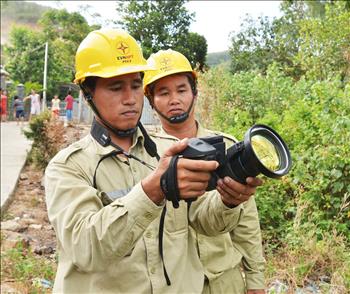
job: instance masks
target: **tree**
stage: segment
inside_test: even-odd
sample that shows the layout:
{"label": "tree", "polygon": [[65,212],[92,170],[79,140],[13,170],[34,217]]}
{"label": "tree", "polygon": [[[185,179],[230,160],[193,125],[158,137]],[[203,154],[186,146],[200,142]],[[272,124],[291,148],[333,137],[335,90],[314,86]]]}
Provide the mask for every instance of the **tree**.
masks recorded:
{"label": "tree", "polygon": [[190,62],[193,68],[197,68],[201,71],[203,71],[206,64],[205,64],[207,52],[207,43],[205,37],[196,33],[190,32],[182,38],[184,39],[176,45],[174,49],[180,52],[186,56]]}
{"label": "tree", "polygon": [[70,76],[69,79],[72,80],[74,76],[74,56],[79,45],[89,32],[100,27],[96,26],[89,26],[85,18],[78,13],[70,13],[65,10],[58,10],[52,9],[43,14],[39,21],[39,22],[43,28],[43,32],[46,40],[50,40],[51,46],[54,50],[55,58],[57,61],[56,67],[62,67],[65,71],[69,71]]}
{"label": "tree", "polygon": [[295,58],[296,62],[300,64],[310,77],[314,79],[326,79],[336,74],[340,75],[342,80],[346,83],[350,80],[350,27],[349,23],[350,15],[350,10],[346,9],[346,2],[340,1],[335,3],[329,3],[325,5],[325,13],[323,18],[311,18],[300,21],[299,25],[300,39],[300,48]]}
{"label": "tree", "polygon": [[231,69],[232,73],[257,69],[265,73],[269,64],[276,58],[276,52],[274,49],[274,27],[267,17],[259,17],[257,21],[248,16],[241,25],[241,29],[239,33],[235,34],[231,34],[231,40],[232,44],[229,51],[232,59],[231,64]]}
{"label": "tree", "polygon": [[76,50],[80,43],[89,32],[94,29],[98,28],[97,26],[91,27],[88,24],[86,20],[83,16],[76,12],[70,13],[64,9],[60,10],[52,9],[43,14],[39,20],[39,24],[43,27],[43,32],[47,39],[52,40],[61,39],[71,46]]}
{"label": "tree", "polygon": [[22,27],[14,27],[10,33],[10,44],[5,46],[5,53],[7,57],[7,61],[6,68],[11,74],[12,79],[24,83],[27,81],[38,82],[42,85],[44,61],[44,38],[42,33],[33,31],[28,28]]}
{"label": "tree", "polygon": [[30,81],[43,84],[44,55],[45,51],[44,47],[46,41],[49,43],[48,58],[47,92],[49,98],[56,92],[60,83],[70,83],[74,77],[74,69],[75,53],[80,43],[89,32],[97,27],[88,25],[87,21],[78,13],[69,13],[65,10],[58,10],[52,9],[43,14],[39,20],[42,30],[38,32],[24,27],[14,27],[10,33],[10,44],[5,46],[5,53],[7,58],[7,62],[6,66],[11,74],[13,80],[23,83]]}
{"label": "tree", "polygon": [[163,49],[165,50],[170,48],[181,52],[189,59],[192,65],[199,64],[199,68],[203,68],[205,64],[205,59],[207,48],[207,44],[204,37],[194,33],[189,33],[189,27],[194,18],[195,14],[188,12],[184,5],[189,0],[163,1],[142,1],[133,0],[129,1],[118,1],[117,10],[121,16],[121,20],[116,22],[129,32],[133,37],[141,43],[145,57],[148,58],[151,54]]}
{"label": "tree", "polygon": [[259,17],[257,21],[248,16],[241,25],[241,31],[236,34],[231,33],[231,41],[230,54],[232,59],[231,64],[231,70],[233,73],[242,71],[257,70],[265,74],[270,63],[276,62],[280,64],[286,74],[298,79],[303,73],[299,65],[294,63],[294,57],[297,53],[299,49],[299,32],[297,24],[299,20],[304,19],[306,12],[304,1],[287,1],[282,3],[281,9],[284,13],[282,17],[270,20],[268,17]]}
{"label": "tree", "polygon": [[291,76],[297,80],[306,73],[312,73],[315,78],[326,78],[326,72],[339,72],[344,80],[349,74],[349,13],[348,2],[342,1],[285,1],[280,5],[284,15],[271,21],[265,17],[260,17],[257,22],[251,18],[247,18],[242,25],[242,30],[236,34],[232,34],[230,51],[231,59],[231,71],[234,73],[242,71],[257,70],[265,74],[268,67],[271,63],[276,62],[281,66],[285,74]]}

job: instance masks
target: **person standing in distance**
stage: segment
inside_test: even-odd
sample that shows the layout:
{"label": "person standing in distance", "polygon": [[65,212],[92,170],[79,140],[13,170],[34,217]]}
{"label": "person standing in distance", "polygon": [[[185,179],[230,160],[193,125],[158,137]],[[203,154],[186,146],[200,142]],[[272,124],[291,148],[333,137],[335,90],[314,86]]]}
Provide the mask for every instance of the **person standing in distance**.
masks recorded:
{"label": "person standing in distance", "polygon": [[58,119],[60,114],[60,98],[59,100],[58,95],[54,95],[54,97],[51,102],[52,103],[51,106],[51,110],[52,116],[54,119]]}
{"label": "person standing in distance", "polygon": [[21,122],[21,126],[23,126],[24,116],[24,106],[23,99],[19,98],[16,94],[14,97],[14,117],[16,118],[17,124],[18,126],[20,121]]}
{"label": "person standing in distance", "polygon": [[0,106],[1,122],[6,122],[7,120],[7,105],[8,99],[6,90],[1,89],[1,97]]}
{"label": "person standing in distance", "polygon": [[41,111],[40,101],[40,97],[33,88],[32,90],[31,88],[31,94],[23,99],[24,102],[29,99],[31,100],[31,107],[29,121],[31,121],[33,117],[34,116],[39,115]]}
{"label": "person standing in distance", "polygon": [[[101,29],[88,34],[79,47],[76,54],[76,71],[75,82],[79,84],[95,116],[89,135],[59,152],[50,162],[45,172],[45,185],[48,216],[57,236],[59,258],[53,293],[199,293],[203,290],[204,274],[197,251],[194,230],[208,235],[215,235],[232,230],[237,216],[236,212],[224,206],[220,198],[209,195],[203,197],[211,173],[219,164],[215,161],[179,159],[177,169],[179,192],[181,199],[204,198],[188,211],[187,203],[182,200],[176,210],[165,198],[160,185],[160,178],[167,171],[172,156],[182,151],[187,145],[186,140],[171,145],[159,159],[154,144],[140,123],[143,101],[142,75],[144,71],[150,69],[136,40],[122,29]],[[159,226],[162,212],[166,212],[164,224],[163,238],[159,238]]]}
{"label": "person standing in distance", "polygon": [[67,96],[65,97],[66,107],[66,116],[67,124],[70,125],[72,121],[73,111],[73,107],[74,99],[72,95],[71,94],[71,90],[68,90]]}
{"label": "person standing in distance", "polygon": [[[229,233],[213,237],[205,236],[197,233],[198,247],[200,257],[205,270],[206,278],[203,293],[230,293],[241,294],[265,293],[264,274],[264,262],[262,247],[261,235],[257,210],[254,198],[246,192],[262,184],[261,180],[257,178],[247,178],[247,185],[243,185],[228,177],[219,180],[217,188],[221,195],[225,204],[236,209],[243,208],[243,213],[238,225]],[[179,52],[169,49],[160,51],[150,56],[148,60],[149,65],[155,66],[156,70],[146,72],[144,79],[144,92],[160,119],[162,128],[160,133],[153,135],[158,138],[167,138],[176,141],[186,138],[222,135],[225,139],[227,148],[237,141],[231,136],[218,132],[205,129],[195,118],[195,105],[197,97],[197,76],[186,57]],[[245,282],[240,271],[241,264],[243,266],[245,277]]]}

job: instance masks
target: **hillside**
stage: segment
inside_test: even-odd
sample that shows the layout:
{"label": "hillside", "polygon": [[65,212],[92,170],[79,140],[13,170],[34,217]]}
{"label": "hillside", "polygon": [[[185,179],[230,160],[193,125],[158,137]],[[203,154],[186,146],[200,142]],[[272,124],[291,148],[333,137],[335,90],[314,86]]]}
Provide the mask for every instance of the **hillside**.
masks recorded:
{"label": "hillside", "polygon": [[229,66],[230,58],[229,51],[222,51],[220,52],[208,53],[207,56],[207,64],[209,67],[213,67],[220,64],[227,63]]}
{"label": "hillside", "polygon": [[9,34],[13,25],[22,25],[30,27],[31,29],[35,29],[39,30],[40,28],[37,22],[40,17],[43,13],[51,8],[34,3],[22,1],[1,1],[1,45],[8,43]]}

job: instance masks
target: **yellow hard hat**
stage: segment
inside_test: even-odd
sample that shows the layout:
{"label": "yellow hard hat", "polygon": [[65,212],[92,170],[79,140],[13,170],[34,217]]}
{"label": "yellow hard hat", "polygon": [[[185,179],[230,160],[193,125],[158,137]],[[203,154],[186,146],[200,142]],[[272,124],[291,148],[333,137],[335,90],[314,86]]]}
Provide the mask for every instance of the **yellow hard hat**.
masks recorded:
{"label": "yellow hard hat", "polygon": [[177,73],[188,72],[192,73],[195,80],[197,78],[196,74],[193,70],[189,61],[184,55],[179,52],[169,49],[167,50],[161,50],[154,54],[149,57],[147,61],[150,67],[155,68],[155,70],[147,71],[146,70],[143,82],[145,95],[149,95],[147,89],[149,85],[157,80],[169,75]]}
{"label": "yellow hard hat", "polygon": [[95,76],[105,78],[122,75],[130,73],[141,72],[152,69],[149,66],[143,56],[141,48],[133,37],[125,31],[121,29],[100,29],[102,30],[91,31],[81,43],[77,51],[75,60],[76,72],[74,83],[80,83],[84,81],[86,77]]}

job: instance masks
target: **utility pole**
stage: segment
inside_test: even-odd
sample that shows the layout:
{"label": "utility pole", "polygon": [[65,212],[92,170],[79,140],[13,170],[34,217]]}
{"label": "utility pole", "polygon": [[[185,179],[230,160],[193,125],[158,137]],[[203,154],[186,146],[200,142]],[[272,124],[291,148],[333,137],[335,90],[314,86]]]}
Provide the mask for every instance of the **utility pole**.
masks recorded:
{"label": "utility pole", "polygon": [[48,42],[46,42],[45,45],[45,54],[44,69],[43,86],[43,92],[42,109],[43,111],[46,110],[46,99],[47,81],[47,68],[48,50]]}

